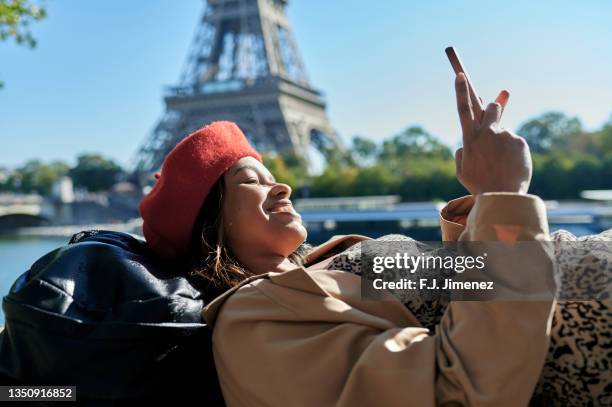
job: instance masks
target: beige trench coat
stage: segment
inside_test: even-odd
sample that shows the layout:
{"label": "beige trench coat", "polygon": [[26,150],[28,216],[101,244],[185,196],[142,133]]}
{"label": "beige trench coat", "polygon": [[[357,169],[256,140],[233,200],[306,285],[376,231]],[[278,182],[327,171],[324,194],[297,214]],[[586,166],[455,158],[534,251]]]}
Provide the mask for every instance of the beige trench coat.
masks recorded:
{"label": "beige trench coat", "polygon": [[[422,328],[414,315],[398,301],[368,301],[361,298],[360,277],[346,272],[322,270],[316,265],[280,273],[273,272],[251,277],[214,300],[203,310],[203,317],[213,329],[213,352],[223,394],[229,406],[430,406],[438,405],[527,406],[547,354],[553,301],[510,302],[452,302],[434,333]],[[442,240],[483,241],[513,239],[521,241],[549,239],[544,203],[537,196],[502,193],[488,193],[474,197],[469,196],[452,201],[441,212]],[[336,245],[369,238],[364,236],[350,235],[335,238],[314,249],[311,260],[321,257]],[[465,226],[448,221],[453,215],[470,212]]]}

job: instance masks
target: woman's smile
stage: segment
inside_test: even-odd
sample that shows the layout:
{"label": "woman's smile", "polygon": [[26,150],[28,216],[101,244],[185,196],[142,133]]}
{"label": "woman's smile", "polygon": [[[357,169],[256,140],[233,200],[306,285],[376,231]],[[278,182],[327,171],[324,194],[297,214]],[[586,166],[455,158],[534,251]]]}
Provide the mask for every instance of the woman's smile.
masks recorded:
{"label": "woman's smile", "polygon": [[286,199],[282,199],[269,206],[266,210],[266,212],[271,213],[275,213],[288,214],[294,216],[299,216],[295,211],[290,200]]}
{"label": "woman's smile", "polygon": [[288,214],[292,215],[297,216],[297,215],[290,206],[281,206],[283,207],[279,207],[274,210],[268,211],[271,213],[279,213]]}
{"label": "woman's smile", "polygon": [[280,211],[269,212],[272,214],[277,214],[288,215],[295,218],[299,217],[300,216],[296,213],[291,211],[287,211],[279,210]]}
{"label": "woman's smile", "polygon": [[271,214],[288,215],[295,218],[300,218],[300,215],[294,211],[294,210],[291,206],[285,205],[286,206],[282,206],[268,212]]}

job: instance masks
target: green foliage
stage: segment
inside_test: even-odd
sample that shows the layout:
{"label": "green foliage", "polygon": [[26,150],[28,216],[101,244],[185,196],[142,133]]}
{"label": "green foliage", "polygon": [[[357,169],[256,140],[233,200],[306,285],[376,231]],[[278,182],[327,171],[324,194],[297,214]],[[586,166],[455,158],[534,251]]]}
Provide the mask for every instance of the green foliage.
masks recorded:
{"label": "green foliage", "polygon": [[354,195],[354,182],[359,170],[355,167],[338,168],[331,165],[329,165],[322,174],[312,180],[310,187],[310,196],[315,197],[327,197],[350,196]]}
{"label": "green foliage", "polygon": [[573,137],[579,135],[582,131],[582,125],[578,117],[570,118],[559,112],[548,112],[526,122],[519,127],[518,134],[525,138],[529,145],[532,152],[537,153],[546,153],[550,151],[554,148],[563,147],[570,147]]}
{"label": "green foliage", "polygon": [[103,191],[108,189],[117,181],[117,177],[122,173],[121,167],[111,160],[105,158],[98,154],[83,154],[77,157],[77,165],[70,170],[70,174],[76,187],[81,187],[93,192]]}
{"label": "green foliage", "polygon": [[352,146],[353,160],[360,166],[365,166],[373,163],[378,153],[378,147],[375,142],[364,137],[359,136],[355,136],[352,141],[353,147]]}
{"label": "green foliage", "polygon": [[[0,41],[6,40],[13,37],[17,44],[22,44],[34,48],[36,45],[36,41],[29,30],[29,26],[32,21],[39,21],[46,17],[46,11],[44,7],[33,4],[26,0],[0,0]],[[0,81],[0,90],[3,86],[3,82]]]}
{"label": "green foliage", "polygon": [[83,154],[78,157],[77,165],[71,168],[67,163],[56,161],[47,164],[39,160],[30,160],[23,165],[11,171],[4,169],[0,172],[5,174],[0,180],[0,191],[6,191],[22,193],[38,193],[46,196],[51,193],[53,183],[62,176],[68,175],[72,178],[74,185],[92,192],[107,191],[117,180],[119,175],[123,173],[122,168],[113,161],[105,158],[98,154]]}
{"label": "green foliage", "polygon": [[357,165],[355,158],[350,150],[343,150],[332,147],[324,146],[322,152],[325,159],[327,166],[338,170],[344,168],[349,167],[353,167]]}
{"label": "green foliage", "polygon": [[421,127],[414,126],[406,129],[393,137],[389,140],[383,142],[382,151],[379,158],[396,160],[397,159],[418,157],[427,158],[436,158],[444,160],[452,157],[450,149]]}
{"label": "green foliage", "polygon": [[612,159],[612,114],[606,123],[605,123],[601,130],[593,133],[592,134],[593,141],[595,146],[595,150],[606,159],[608,160]]}
{"label": "green foliage", "polygon": [[[283,168],[281,157],[268,168],[281,179],[286,179],[292,187],[308,185],[311,197],[325,197],[399,194],[404,201],[436,200],[448,200],[468,193],[455,177],[454,155],[449,148],[422,128],[412,126],[378,144],[364,137],[354,137],[350,148],[343,150],[327,149],[323,151],[328,165],[319,177],[292,178],[284,173],[296,174]],[[519,134],[527,138],[533,154],[534,172],[530,192],[547,199],[575,199],[580,197],[580,192],[586,189],[612,189],[612,117],[599,131],[585,132],[579,120],[557,112],[548,112],[526,122],[520,127]]]}
{"label": "green foliage", "polygon": [[549,112],[528,121],[520,127],[518,133],[527,138],[533,153],[534,171],[530,191],[546,199],[575,199],[580,198],[580,192],[589,189],[612,189],[612,118],[597,131],[593,132],[588,132],[583,129],[578,118],[571,118],[561,113],[555,112]]}
{"label": "green foliage", "polygon": [[26,0],[0,0],[0,40],[5,40],[12,37],[19,44],[23,44],[33,48],[36,46],[36,41],[31,34],[29,28],[29,24],[33,21],[39,21],[46,17],[46,12],[45,8],[38,5],[32,4]]}
{"label": "green foliage", "polygon": [[49,164],[45,164],[39,160],[30,160],[10,174],[4,181],[0,183],[0,191],[8,191],[28,193],[37,193],[45,195],[51,192],[53,182],[61,176],[66,175],[69,169],[68,165],[60,161],[56,161]]}
{"label": "green foliage", "polygon": [[359,169],[354,179],[354,189],[351,195],[378,195],[393,194],[397,187],[400,181],[399,177],[393,174],[390,169],[385,166],[376,164],[371,166]]}
{"label": "green foliage", "polygon": [[409,127],[400,133],[384,141],[381,146],[363,137],[354,137],[351,148],[346,151],[333,150],[323,151],[328,163],[326,169],[320,176],[313,179],[310,185],[310,195],[314,197],[354,196],[398,194],[405,200],[449,199],[465,192],[454,176],[455,166],[453,156],[449,148],[420,127]]}

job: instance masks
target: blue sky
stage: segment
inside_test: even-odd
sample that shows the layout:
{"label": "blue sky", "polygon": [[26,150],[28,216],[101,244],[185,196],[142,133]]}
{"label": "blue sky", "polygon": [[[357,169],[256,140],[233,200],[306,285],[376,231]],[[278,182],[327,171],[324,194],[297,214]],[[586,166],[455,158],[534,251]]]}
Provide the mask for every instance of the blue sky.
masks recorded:
{"label": "blue sky", "polygon": [[[612,114],[612,2],[604,0],[580,1],[515,1],[297,0],[290,1],[288,12],[312,84],[325,92],[331,122],[345,140],[357,134],[379,140],[417,123],[455,148],[460,138],[453,89],[453,75],[443,49],[453,44],[459,51],[479,93],[487,100],[494,98],[500,88],[508,88],[512,94],[504,119],[504,126],[515,130],[521,122],[542,112],[552,109],[579,116],[587,128],[597,128]],[[177,82],[203,6],[203,0],[46,0],[48,18],[32,27],[39,44],[35,50],[15,46],[12,42],[0,43],[0,79],[6,83],[0,94],[0,166],[14,167],[31,158],[62,159],[73,165],[79,152],[99,152],[126,165],[163,112],[162,88]]]}

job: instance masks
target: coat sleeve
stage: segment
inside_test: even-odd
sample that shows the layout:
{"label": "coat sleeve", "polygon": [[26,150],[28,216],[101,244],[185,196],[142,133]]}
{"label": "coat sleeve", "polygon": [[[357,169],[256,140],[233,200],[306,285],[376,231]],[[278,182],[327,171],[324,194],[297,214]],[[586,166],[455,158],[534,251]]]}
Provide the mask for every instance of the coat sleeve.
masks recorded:
{"label": "coat sleeve", "polygon": [[457,241],[460,235],[465,229],[466,219],[474,205],[475,199],[471,194],[466,196],[449,201],[445,207],[441,211],[439,216],[442,238],[443,241]]}
{"label": "coat sleeve", "polygon": [[[292,306],[279,300],[272,290],[265,292],[254,283],[243,287],[227,301],[221,310],[214,329],[214,354],[224,395],[229,406],[400,406],[413,405],[526,406],[536,385],[546,354],[553,301],[526,301],[452,302],[435,332],[397,321],[395,307],[403,307],[399,302],[378,305],[353,303],[349,305],[335,298],[306,296],[303,290],[295,290],[292,297],[304,296],[300,306]],[[536,197],[511,194],[486,194],[477,197],[460,240],[493,240],[510,236],[503,233],[505,224],[522,240],[539,240],[548,234],[543,203]],[[381,312],[371,312],[377,305]]]}

